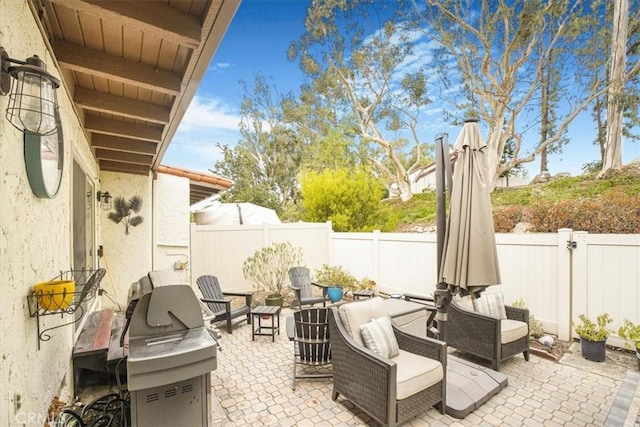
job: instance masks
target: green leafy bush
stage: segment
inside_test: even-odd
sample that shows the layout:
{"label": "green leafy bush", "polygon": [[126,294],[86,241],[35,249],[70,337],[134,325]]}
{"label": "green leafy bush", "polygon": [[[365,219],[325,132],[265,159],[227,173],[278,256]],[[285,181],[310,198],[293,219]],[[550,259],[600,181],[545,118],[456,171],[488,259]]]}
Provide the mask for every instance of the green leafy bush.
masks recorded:
{"label": "green leafy bush", "polygon": [[588,318],[583,314],[579,315],[580,323],[578,325],[574,325],[576,332],[580,337],[589,341],[601,341],[606,339],[612,331],[607,326],[613,321],[610,317],[608,313],[603,313],[597,317],[595,323]]}
{"label": "green leafy bush", "polygon": [[376,283],[375,281],[368,278],[369,277],[365,277],[361,279],[355,284],[355,289],[352,290],[374,290],[376,287]]}
{"label": "green leafy bush", "polygon": [[271,293],[276,293],[284,295],[289,281],[288,272],[290,268],[300,264],[302,259],[302,249],[299,247],[295,247],[289,242],[277,243],[262,248],[254,252],[254,254],[246,259],[243,264],[243,274],[245,278],[252,281],[257,291],[267,291]]}
{"label": "green leafy bush", "polygon": [[318,222],[331,221],[334,231],[370,231],[379,227],[383,224],[378,213],[379,204],[383,194],[383,186],[370,172],[363,170],[333,169],[326,169],[322,172],[311,171],[304,173],[301,179],[302,193],[303,218],[305,221]]}
{"label": "green leafy bush", "polygon": [[636,348],[636,351],[640,352],[640,324],[636,324],[625,318],[623,325],[618,329],[618,334],[621,338],[629,340],[633,342]]}
{"label": "green leafy bush", "polygon": [[347,291],[356,289],[357,279],[342,266],[330,266],[324,263],[319,270],[318,268],[314,273],[314,281],[327,285],[336,285],[341,287]]}
{"label": "green leafy bush", "polygon": [[[534,338],[539,338],[544,335],[544,331],[542,323],[537,319],[530,312],[529,317],[529,335]],[[526,308],[523,298],[512,303],[512,306],[523,309]]]}

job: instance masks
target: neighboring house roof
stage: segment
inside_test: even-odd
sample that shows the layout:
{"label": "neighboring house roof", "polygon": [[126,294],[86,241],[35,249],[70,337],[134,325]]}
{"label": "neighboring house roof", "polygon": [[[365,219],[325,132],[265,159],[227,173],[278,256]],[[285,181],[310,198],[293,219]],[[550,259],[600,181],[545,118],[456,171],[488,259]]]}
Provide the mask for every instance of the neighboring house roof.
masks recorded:
{"label": "neighboring house roof", "polygon": [[145,175],[159,167],[162,158],[193,96],[239,5],[240,0],[164,0],[140,1],[30,0],[30,5],[37,11],[63,80],[90,141],[101,170]]}
{"label": "neighboring house roof", "polygon": [[[436,171],[436,161],[426,166],[419,169],[415,172],[414,182],[418,182],[422,178],[427,176]],[[458,151],[453,151],[450,155],[450,165],[454,165],[456,160],[458,156]]]}
{"label": "neighboring house roof", "polygon": [[222,191],[230,189],[233,183],[231,180],[212,174],[206,174],[170,166],[160,165],[157,169],[157,173],[163,173],[190,179],[190,205],[192,205]]}

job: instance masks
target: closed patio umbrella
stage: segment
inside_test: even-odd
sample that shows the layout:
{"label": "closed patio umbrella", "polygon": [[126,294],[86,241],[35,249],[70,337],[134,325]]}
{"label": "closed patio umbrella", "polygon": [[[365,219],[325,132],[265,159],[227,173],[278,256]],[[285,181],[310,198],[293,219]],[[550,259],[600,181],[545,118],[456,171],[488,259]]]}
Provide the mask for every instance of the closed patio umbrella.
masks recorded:
{"label": "closed patio umbrella", "polygon": [[454,171],[449,210],[439,272],[439,286],[442,290],[446,286],[450,294],[472,295],[476,296],[487,287],[501,283],[497,254],[490,196],[490,181],[488,175],[486,152],[486,145],[480,134],[477,120],[466,120],[453,149],[459,152]]}

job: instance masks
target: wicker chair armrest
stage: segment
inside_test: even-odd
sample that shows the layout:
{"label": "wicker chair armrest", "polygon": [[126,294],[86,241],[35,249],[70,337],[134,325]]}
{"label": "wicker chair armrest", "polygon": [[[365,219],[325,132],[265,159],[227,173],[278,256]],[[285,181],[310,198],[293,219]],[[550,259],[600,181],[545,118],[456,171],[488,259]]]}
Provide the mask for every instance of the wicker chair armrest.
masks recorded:
{"label": "wicker chair armrest", "polygon": [[442,341],[426,337],[419,337],[403,331],[394,325],[393,327],[396,338],[400,349],[439,361],[446,368],[447,354],[447,344]]}
{"label": "wicker chair armrest", "polygon": [[508,319],[521,321],[528,324],[529,320],[529,310],[525,308],[521,308],[505,305],[506,314]]}

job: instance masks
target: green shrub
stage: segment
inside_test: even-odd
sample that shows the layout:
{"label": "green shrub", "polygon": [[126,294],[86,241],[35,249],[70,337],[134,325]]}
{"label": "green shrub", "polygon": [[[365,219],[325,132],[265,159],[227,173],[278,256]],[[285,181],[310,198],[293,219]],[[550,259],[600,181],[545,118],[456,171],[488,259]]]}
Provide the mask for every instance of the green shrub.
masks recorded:
{"label": "green shrub", "polygon": [[618,330],[618,334],[621,338],[632,341],[635,345],[636,351],[640,352],[640,324],[636,324],[632,322],[628,319],[625,319],[623,324]]}
{"label": "green shrub", "polygon": [[[537,319],[530,312],[529,317],[529,335],[534,338],[539,338],[544,335],[544,331],[542,323]],[[512,303],[512,306],[523,309],[526,308],[523,298]]]}
{"label": "green shrub", "polygon": [[245,278],[252,281],[256,290],[285,295],[289,281],[288,272],[290,268],[300,264],[302,259],[302,249],[299,247],[295,247],[289,242],[277,243],[262,248],[254,252],[254,254],[246,259],[243,264],[243,274]]}
{"label": "green shrub", "polygon": [[355,287],[356,288],[352,290],[374,290],[376,287],[376,282],[372,280],[367,277],[365,277],[356,282]]}
{"label": "green shrub", "polygon": [[334,231],[370,231],[383,225],[378,211],[383,192],[383,185],[369,172],[364,170],[332,169],[326,169],[320,173],[312,171],[306,172],[301,179],[302,192],[303,220],[317,222],[331,221]]}
{"label": "green shrub", "polygon": [[330,266],[324,263],[319,270],[314,271],[314,281],[327,285],[337,285],[342,287],[346,291],[352,290],[356,289],[356,285],[357,279],[342,266]]}
{"label": "green shrub", "polygon": [[580,337],[590,341],[601,341],[606,339],[612,331],[607,326],[613,321],[610,317],[608,313],[603,313],[596,318],[596,322],[594,323],[583,314],[579,315],[580,323],[578,325],[574,325],[576,332]]}

